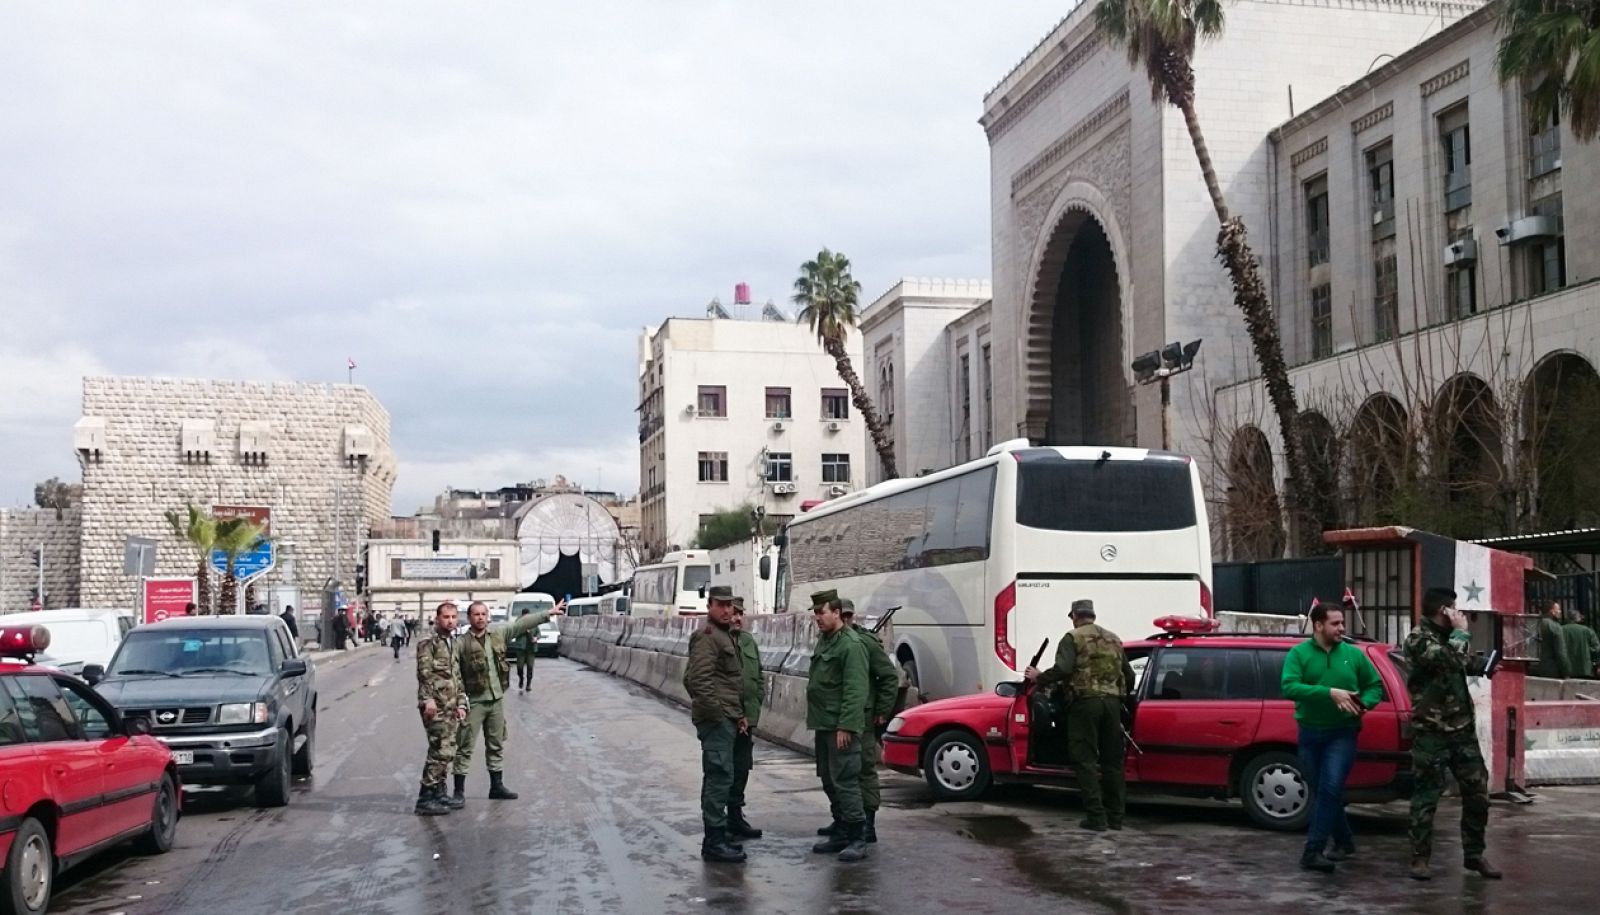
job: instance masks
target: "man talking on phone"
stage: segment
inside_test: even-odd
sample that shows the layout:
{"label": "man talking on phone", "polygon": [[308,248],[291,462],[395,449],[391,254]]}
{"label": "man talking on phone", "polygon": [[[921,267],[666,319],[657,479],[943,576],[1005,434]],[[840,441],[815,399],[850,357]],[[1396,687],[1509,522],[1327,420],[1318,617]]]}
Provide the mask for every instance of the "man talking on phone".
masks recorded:
{"label": "man talking on phone", "polygon": [[1407,636],[1403,649],[1410,671],[1407,684],[1412,702],[1414,792],[1411,797],[1409,833],[1412,847],[1411,878],[1429,880],[1434,818],[1448,771],[1459,785],[1462,807],[1461,836],[1464,869],[1493,880],[1503,876],[1484,857],[1489,806],[1488,775],[1476,734],[1473,704],[1466,682],[1470,643],[1467,616],[1455,608],[1456,592],[1435,587],[1424,594],[1421,623]]}

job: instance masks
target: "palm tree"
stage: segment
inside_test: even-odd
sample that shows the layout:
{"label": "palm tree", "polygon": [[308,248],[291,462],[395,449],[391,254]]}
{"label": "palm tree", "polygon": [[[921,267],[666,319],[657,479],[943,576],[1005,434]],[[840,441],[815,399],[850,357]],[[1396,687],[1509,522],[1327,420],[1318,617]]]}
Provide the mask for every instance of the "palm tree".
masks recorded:
{"label": "palm tree", "polygon": [[199,558],[196,570],[198,610],[200,614],[209,614],[212,608],[210,575],[211,571],[211,555],[217,543],[218,522],[211,515],[191,504],[187,504],[184,512],[166,511],[165,518],[173,532],[197,551]]}
{"label": "palm tree", "polygon": [[1243,221],[1229,212],[1200,124],[1195,103],[1195,77],[1192,62],[1198,40],[1221,36],[1224,19],[1221,0],[1099,0],[1094,12],[1097,25],[1114,40],[1125,45],[1130,63],[1145,69],[1155,102],[1167,101],[1182,112],[1219,223],[1218,254],[1230,275],[1236,304],[1243,317],[1283,438],[1290,488],[1287,496],[1291,514],[1311,521],[1317,528],[1330,514],[1323,507],[1300,443],[1297,399],[1288,373],[1277,322],[1260,275],[1260,262],[1250,247]]}
{"label": "palm tree", "polygon": [[899,477],[892,444],[880,415],[854,370],[845,347],[845,340],[849,331],[856,326],[860,283],[853,278],[849,258],[824,247],[814,259],[801,264],[799,277],[795,281],[792,302],[800,307],[796,320],[808,323],[825,351],[835,360],[838,374],[850,389],[853,403],[861,414],[888,478]]}
{"label": "palm tree", "polygon": [[241,604],[243,596],[236,574],[236,566],[238,559],[258,546],[262,541],[270,539],[264,535],[264,528],[246,518],[232,518],[216,522],[216,538],[215,547],[223,552],[226,558],[226,570],[223,585],[222,604],[236,614],[241,614],[246,610]]}
{"label": "palm tree", "polygon": [[1577,139],[1588,142],[1600,135],[1600,0],[1509,0],[1501,15],[1502,38],[1496,58],[1500,82],[1515,83],[1529,87],[1530,114],[1536,124],[1547,124],[1556,114],[1564,114]]}

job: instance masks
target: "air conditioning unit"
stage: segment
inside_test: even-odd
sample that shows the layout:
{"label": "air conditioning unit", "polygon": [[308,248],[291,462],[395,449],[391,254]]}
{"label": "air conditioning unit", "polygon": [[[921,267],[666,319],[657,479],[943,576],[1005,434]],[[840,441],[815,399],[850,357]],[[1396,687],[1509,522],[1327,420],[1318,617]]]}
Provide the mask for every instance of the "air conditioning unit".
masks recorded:
{"label": "air conditioning unit", "polygon": [[776,495],[792,495],[796,493],[797,489],[796,485],[792,482],[778,482],[772,484],[771,491]]}
{"label": "air conditioning unit", "polygon": [[697,406],[692,403],[684,408],[684,413],[691,418],[698,414]]}
{"label": "air conditioning unit", "polygon": [[831,485],[828,491],[829,495],[834,497],[843,496],[849,492],[848,486],[840,484]]}
{"label": "air conditioning unit", "polygon": [[1372,212],[1372,225],[1375,226],[1379,225],[1385,221],[1385,216],[1382,209],[1377,209]]}
{"label": "air conditioning unit", "polygon": [[1478,257],[1476,241],[1472,239],[1464,239],[1449,244],[1445,247],[1443,263],[1447,265],[1475,263]]}
{"label": "air conditioning unit", "polygon": [[842,430],[842,424],[838,421],[830,421],[827,426],[827,431],[836,433]]}
{"label": "air conditioning unit", "polygon": [[776,421],[771,425],[771,430],[775,433],[780,433],[786,430],[785,424],[781,421]]}
{"label": "air conditioning unit", "polygon": [[1496,235],[1501,246],[1525,241],[1556,236],[1556,222],[1553,216],[1545,215],[1533,215],[1514,220],[1508,225],[1496,229]]}

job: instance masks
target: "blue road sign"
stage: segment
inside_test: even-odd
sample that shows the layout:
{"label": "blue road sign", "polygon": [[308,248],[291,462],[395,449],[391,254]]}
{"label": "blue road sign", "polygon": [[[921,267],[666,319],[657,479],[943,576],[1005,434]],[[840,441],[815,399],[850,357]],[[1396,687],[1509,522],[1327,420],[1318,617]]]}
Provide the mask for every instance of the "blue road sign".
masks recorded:
{"label": "blue road sign", "polygon": [[[240,580],[249,579],[272,569],[275,564],[275,551],[271,542],[265,542],[258,545],[253,549],[239,556],[235,563],[235,577]],[[227,554],[220,550],[213,550],[210,563],[219,574],[226,574],[227,564]]]}

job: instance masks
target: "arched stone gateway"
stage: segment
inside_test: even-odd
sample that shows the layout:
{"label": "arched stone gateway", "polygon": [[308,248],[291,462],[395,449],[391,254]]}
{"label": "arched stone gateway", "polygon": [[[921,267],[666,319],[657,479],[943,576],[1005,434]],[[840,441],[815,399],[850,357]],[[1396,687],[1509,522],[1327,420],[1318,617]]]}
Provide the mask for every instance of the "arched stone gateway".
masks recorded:
{"label": "arched stone gateway", "polygon": [[1088,206],[1067,203],[1037,257],[1030,290],[1026,344],[1027,435],[1046,444],[1133,444],[1134,418],[1125,342],[1125,289],[1113,235]]}
{"label": "arched stone gateway", "polygon": [[1600,524],[1600,385],[1600,376],[1584,356],[1562,351],[1546,357],[1533,370],[1525,387],[1523,410],[1523,435],[1531,462],[1531,479],[1524,473],[1529,498],[1526,509],[1536,530],[1559,530]]}
{"label": "arched stone gateway", "polygon": [[1227,526],[1232,558],[1236,560],[1260,560],[1276,558],[1283,554],[1285,539],[1281,508],[1275,485],[1272,449],[1265,434],[1255,426],[1246,426],[1236,431],[1231,445],[1228,465]]}

